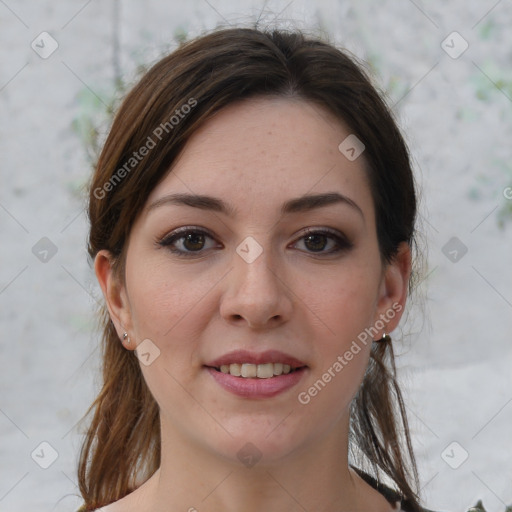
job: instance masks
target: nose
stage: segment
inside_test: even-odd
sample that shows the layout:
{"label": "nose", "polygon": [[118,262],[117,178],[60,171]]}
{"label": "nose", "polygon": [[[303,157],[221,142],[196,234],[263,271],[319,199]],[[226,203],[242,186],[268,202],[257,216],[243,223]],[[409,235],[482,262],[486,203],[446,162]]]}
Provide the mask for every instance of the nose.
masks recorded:
{"label": "nose", "polygon": [[227,287],[221,299],[220,313],[223,318],[230,323],[239,325],[244,323],[252,329],[265,329],[278,326],[290,319],[293,305],[292,300],[293,294],[285,276],[282,266],[276,265],[276,258],[271,258],[270,251],[264,250],[254,261],[248,262],[238,254],[234,254],[234,269],[228,274]]}

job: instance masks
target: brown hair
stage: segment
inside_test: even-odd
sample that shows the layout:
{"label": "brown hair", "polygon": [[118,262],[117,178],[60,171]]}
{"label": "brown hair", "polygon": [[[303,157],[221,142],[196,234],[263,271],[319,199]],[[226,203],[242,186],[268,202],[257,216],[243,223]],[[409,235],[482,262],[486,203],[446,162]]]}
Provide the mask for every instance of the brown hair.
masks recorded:
{"label": "brown hair", "polygon": [[[127,239],[132,226],[153,188],[165,177],[187,140],[207,118],[227,105],[250,97],[271,95],[302,98],[326,109],[348,126],[365,145],[365,159],[375,207],[378,242],[383,262],[391,262],[401,241],[413,245],[416,210],[416,195],[407,147],[385,103],[355,59],[330,44],[295,31],[291,32],[235,28],[215,31],[183,45],[154,65],[124,99],[102,151],[91,183],[88,212],[91,226],[87,251],[93,259],[101,248],[109,250],[114,258],[114,271],[122,278]],[[80,490],[88,510],[119,500],[145,481],[158,469],[160,461],[159,409],[145,382],[135,355],[123,347],[104,306],[101,315],[103,330],[103,388],[87,413],[95,411],[81,450],[78,472]],[[409,503],[410,511],[420,510],[417,497],[418,480],[403,401],[395,377],[394,359],[390,343],[374,344],[368,368],[359,391],[352,404],[350,440],[377,476],[382,472],[390,478]],[[142,155],[141,147],[153,144],[157,147]]]}

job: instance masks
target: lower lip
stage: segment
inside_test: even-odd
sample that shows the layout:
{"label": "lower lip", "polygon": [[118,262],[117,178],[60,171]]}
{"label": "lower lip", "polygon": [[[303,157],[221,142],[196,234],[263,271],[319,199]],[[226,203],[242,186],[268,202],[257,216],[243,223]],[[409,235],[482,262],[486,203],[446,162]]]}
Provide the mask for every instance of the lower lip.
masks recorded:
{"label": "lower lip", "polygon": [[302,378],[307,368],[303,367],[288,374],[284,374],[265,379],[255,378],[248,378],[238,377],[218,371],[210,367],[206,367],[206,369],[219,385],[228,391],[236,395],[246,398],[269,398],[275,396],[288,390],[297,384]]}

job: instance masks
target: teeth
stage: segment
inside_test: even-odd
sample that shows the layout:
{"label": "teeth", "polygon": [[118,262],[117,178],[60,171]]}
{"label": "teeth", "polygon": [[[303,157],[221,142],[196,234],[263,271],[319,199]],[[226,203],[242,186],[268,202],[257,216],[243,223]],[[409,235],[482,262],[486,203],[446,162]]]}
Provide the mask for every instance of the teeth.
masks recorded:
{"label": "teeth", "polygon": [[281,363],[274,363],[273,374],[277,376],[282,374],[283,372],[283,364]]}
{"label": "teeth", "polygon": [[263,379],[270,378],[274,376],[278,376],[283,374],[287,374],[291,372],[291,366],[287,364],[277,363],[254,364],[246,363],[241,364],[237,363],[234,363],[229,365],[221,365],[219,370],[223,373],[228,374],[228,373],[234,376],[246,378],[259,378]]}
{"label": "teeth", "polygon": [[263,364],[257,365],[257,377],[260,378],[268,378],[273,377],[273,363],[266,363],[268,364]]}
{"label": "teeth", "polygon": [[241,376],[247,378],[253,378],[257,376],[257,365],[251,364],[242,364],[241,367]]}
{"label": "teeth", "polygon": [[241,376],[241,365],[237,363],[233,363],[235,364],[227,365],[228,369],[227,373],[229,373],[232,375],[237,376]]}

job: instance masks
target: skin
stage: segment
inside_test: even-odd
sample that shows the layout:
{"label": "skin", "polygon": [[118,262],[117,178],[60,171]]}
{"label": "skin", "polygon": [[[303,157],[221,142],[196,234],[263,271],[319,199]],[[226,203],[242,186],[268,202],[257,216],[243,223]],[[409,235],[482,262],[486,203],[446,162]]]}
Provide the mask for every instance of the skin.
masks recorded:
{"label": "skin", "polygon": [[[298,402],[298,393],[307,390],[349,348],[358,335],[396,305],[405,305],[411,263],[408,245],[402,244],[393,263],[383,267],[377,240],[374,207],[365,170],[364,154],[351,163],[337,148],[351,131],[325,110],[300,99],[258,98],[227,106],[195,132],[171,171],[151,193],[146,206],[172,193],[206,194],[223,200],[235,210],[230,214],[170,203],[144,209],[134,225],[129,238],[124,280],[112,272],[110,253],[102,250],[95,259],[95,271],[120,338],[125,330],[131,338],[130,350],[147,338],[159,348],[160,354],[149,367],[141,364],[143,375],[161,410],[162,458],[160,469],[132,494],[106,507],[106,511],[273,511],[362,511],[389,512],[393,507],[348,466],[349,405],[361,382],[368,363],[371,339],[360,351],[306,406]],[[238,347],[256,352],[278,349],[305,362],[309,366],[298,385],[274,398],[256,399],[240,398],[222,389],[205,369],[204,364]],[[287,199],[335,191],[351,199],[360,210],[343,202],[282,216],[279,209]],[[212,233],[203,244],[176,242],[175,246],[193,255],[181,258],[155,242],[182,226],[200,227]],[[329,237],[306,241],[304,228],[329,228],[344,234],[354,246],[335,253],[328,253],[337,243]],[[249,264],[236,253],[238,244],[251,235],[264,250],[256,260]],[[255,445],[263,457],[251,469],[242,465],[236,454],[248,441]],[[395,329],[402,314],[398,311],[376,338]],[[199,246],[203,252],[189,252]]]}

